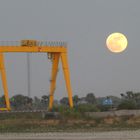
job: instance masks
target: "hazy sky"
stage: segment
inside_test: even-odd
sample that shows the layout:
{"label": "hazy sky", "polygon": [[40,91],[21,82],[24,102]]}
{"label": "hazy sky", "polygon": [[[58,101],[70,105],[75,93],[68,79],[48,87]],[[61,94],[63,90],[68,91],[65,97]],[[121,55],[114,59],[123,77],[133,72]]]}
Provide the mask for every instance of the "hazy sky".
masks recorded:
{"label": "hazy sky", "polygon": [[[120,93],[132,90],[136,92],[140,91],[140,38],[139,40],[140,32],[140,0],[10,0],[0,0],[0,40],[18,40],[25,39],[48,40],[58,40],[67,41],[68,45],[72,87],[73,89],[73,94],[77,94],[80,96],[84,96],[89,92],[93,92],[97,97],[99,96],[114,95],[119,96]],[[22,94],[27,95],[27,67],[26,54],[24,53],[13,54],[12,52],[5,55],[7,77],[10,96],[17,94]],[[32,96],[40,96],[49,92],[49,82],[51,70],[51,63],[47,58],[47,54],[35,54],[31,53],[31,92]],[[127,36],[128,40],[128,48],[123,53],[117,54],[111,53],[106,47],[105,41],[108,35],[113,32],[121,32]],[[55,94],[57,99],[67,95],[62,70],[60,64],[60,68],[57,81],[57,85]],[[2,87],[0,87],[0,90],[2,94]]]}

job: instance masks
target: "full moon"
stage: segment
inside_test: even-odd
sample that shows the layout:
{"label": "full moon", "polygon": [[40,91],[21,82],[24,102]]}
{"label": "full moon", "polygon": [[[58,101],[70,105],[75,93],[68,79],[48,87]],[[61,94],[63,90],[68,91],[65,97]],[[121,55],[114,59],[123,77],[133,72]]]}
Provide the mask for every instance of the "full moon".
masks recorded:
{"label": "full moon", "polygon": [[112,52],[117,53],[123,52],[127,47],[128,42],[127,39],[124,34],[120,33],[113,33],[109,35],[106,41],[107,48]]}

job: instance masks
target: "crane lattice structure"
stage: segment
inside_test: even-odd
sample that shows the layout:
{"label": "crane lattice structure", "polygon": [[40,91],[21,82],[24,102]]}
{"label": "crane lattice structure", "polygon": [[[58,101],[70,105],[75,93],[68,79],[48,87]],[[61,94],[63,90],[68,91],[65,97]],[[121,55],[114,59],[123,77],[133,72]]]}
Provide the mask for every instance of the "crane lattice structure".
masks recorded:
{"label": "crane lattice structure", "polygon": [[72,92],[72,90],[70,80],[70,74],[67,55],[67,50],[66,43],[64,42],[47,42],[32,40],[22,40],[16,42],[4,41],[0,42],[1,43],[0,48],[0,70],[2,82],[4,93],[5,100],[6,104],[6,107],[0,108],[1,111],[11,110],[9,97],[8,94],[8,90],[6,78],[6,73],[4,63],[4,53],[15,52],[21,53],[22,52],[26,53],[24,52],[31,53],[29,52],[38,53],[46,53],[48,54],[48,58],[52,60],[52,67],[51,78],[50,83],[51,81],[50,88],[50,92],[49,105],[49,109],[51,110],[53,106],[54,94],[56,84],[56,80],[58,69],[59,62],[60,58],[62,63],[63,71],[65,79],[67,91],[68,92],[69,104],[71,108],[73,107]]}

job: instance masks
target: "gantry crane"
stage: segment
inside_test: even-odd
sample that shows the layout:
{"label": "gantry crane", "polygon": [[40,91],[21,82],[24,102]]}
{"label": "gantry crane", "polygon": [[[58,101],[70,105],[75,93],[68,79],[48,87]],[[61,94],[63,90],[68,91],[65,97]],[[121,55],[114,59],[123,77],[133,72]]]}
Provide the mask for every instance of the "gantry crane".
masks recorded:
{"label": "gantry crane", "polygon": [[45,42],[33,40],[21,40],[20,43],[20,45],[9,45],[5,44],[0,46],[0,68],[2,83],[4,91],[5,100],[6,104],[6,107],[2,108],[0,108],[1,111],[10,110],[11,110],[9,97],[8,94],[8,89],[6,79],[6,73],[4,63],[4,53],[8,53],[17,52],[19,53],[24,52],[42,53],[46,53],[48,54],[48,58],[52,60],[52,67],[51,78],[50,83],[51,81],[50,87],[50,91],[49,106],[49,110],[51,110],[53,106],[54,94],[56,84],[56,80],[58,69],[59,62],[60,58],[62,63],[63,71],[65,79],[67,91],[68,93],[69,104],[71,108],[73,107],[72,92],[72,90],[70,80],[70,73],[68,64],[67,51],[66,43],[62,42]]}

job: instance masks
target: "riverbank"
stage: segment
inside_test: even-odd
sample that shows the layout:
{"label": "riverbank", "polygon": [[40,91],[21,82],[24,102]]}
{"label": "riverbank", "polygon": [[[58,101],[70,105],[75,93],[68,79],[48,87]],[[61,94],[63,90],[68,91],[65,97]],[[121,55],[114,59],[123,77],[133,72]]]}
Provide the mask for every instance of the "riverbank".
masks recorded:
{"label": "riverbank", "polygon": [[121,117],[115,116],[99,117],[83,116],[85,115],[77,117],[75,114],[69,115],[61,115],[60,117],[56,118],[45,118],[43,119],[40,113],[18,113],[10,114],[12,113],[8,114],[1,114],[0,117],[0,131],[1,133],[18,132],[25,132],[23,133],[30,132],[35,132],[33,133],[40,132],[84,132],[105,131],[128,130],[136,130],[140,129],[140,117],[131,115],[129,116],[119,116]]}

